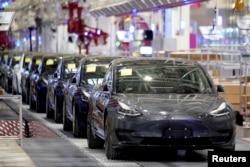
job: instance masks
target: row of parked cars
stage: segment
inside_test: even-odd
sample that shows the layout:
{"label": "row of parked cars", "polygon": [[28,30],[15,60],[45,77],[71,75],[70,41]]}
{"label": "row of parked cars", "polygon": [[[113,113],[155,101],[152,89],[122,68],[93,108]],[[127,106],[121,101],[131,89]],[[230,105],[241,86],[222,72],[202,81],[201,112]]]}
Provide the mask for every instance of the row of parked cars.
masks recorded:
{"label": "row of parked cars", "polygon": [[[124,149],[128,148],[157,147],[167,149],[200,149],[235,150],[235,111],[232,106],[219,95],[222,87],[214,85],[208,73],[198,62],[181,59],[142,57],[95,56],[35,53],[6,53],[1,54],[1,79],[5,80],[8,75],[7,69],[12,69],[12,85],[9,92],[21,94],[24,103],[29,104],[30,108],[39,112],[46,112],[47,118],[52,118],[58,123],[62,123],[65,131],[72,130],[74,137],[87,137],[89,149],[104,148],[108,159],[121,159]],[[9,57],[14,57],[14,64],[7,68]],[[11,83],[1,83],[3,87]],[[21,58],[15,58],[18,54]]]}
{"label": "row of parked cars", "polygon": [[20,52],[6,51],[1,54],[1,81],[2,79],[1,86],[9,93],[22,95],[22,101],[30,106],[30,109],[34,110],[37,112],[45,112],[47,117],[53,119],[58,123],[63,123],[63,130],[72,130],[74,137],[86,137],[86,122],[88,108],[87,105],[87,100],[94,85],[101,83],[109,64],[114,59],[119,57],[117,56],[88,56],[68,54],[41,53],[33,52]]}

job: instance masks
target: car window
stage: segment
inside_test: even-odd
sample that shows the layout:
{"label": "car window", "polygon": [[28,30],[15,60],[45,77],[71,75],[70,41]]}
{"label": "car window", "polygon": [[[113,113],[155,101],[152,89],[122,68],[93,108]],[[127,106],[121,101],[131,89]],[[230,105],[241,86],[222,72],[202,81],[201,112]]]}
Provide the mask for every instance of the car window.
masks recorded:
{"label": "car window", "polygon": [[23,62],[22,67],[25,68],[26,68],[31,60],[32,59],[28,56],[25,56]]}
{"label": "car window", "polygon": [[188,65],[169,64],[163,63],[161,62],[143,62],[136,64],[132,63],[124,64],[121,63],[118,67],[116,73],[116,89],[117,93],[144,93],[148,94],[157,93],[210,93],[213,91],[212,86],[207,77],[205,73],[201,68],[202,67],[186,64]]}
{"label": "car window", "polygon": [[63,78],[68,79],[73,77],[76,73],[77,69],[79,65],[79,61],[81,60],[75,59],[71,59],[69,60],[65,60],[63,68],[64,72],[63,73]]}
{"label": "car window", "polygon": [[83,76],[83,80],[84,80],[86,84],[90,85],[94,85],[101,84],[108,68],[108,65],[110,64],[102,63],[104,64],[100,63],[98,64],[92,63],[85,65],[85,72]]}
{"label": "car window", "polygon": [[113,81],[112,72],[112,68],[108,69],[107,73],[104,78],[103,81],[103,83],[102,84],[106,86],[107,90],[108,91],[112,91]]}

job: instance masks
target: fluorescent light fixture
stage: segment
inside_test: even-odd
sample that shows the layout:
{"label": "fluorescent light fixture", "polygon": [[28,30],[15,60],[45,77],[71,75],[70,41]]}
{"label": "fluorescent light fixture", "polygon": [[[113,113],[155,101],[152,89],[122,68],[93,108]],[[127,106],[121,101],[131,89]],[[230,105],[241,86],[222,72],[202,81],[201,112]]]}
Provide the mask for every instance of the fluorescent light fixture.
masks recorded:
{"label": "fluorescent light fixture", "polygon": [[153,52],[153,48],[150,46],[141,46],[140,49],[140,54],[145,55],[151,55]]}

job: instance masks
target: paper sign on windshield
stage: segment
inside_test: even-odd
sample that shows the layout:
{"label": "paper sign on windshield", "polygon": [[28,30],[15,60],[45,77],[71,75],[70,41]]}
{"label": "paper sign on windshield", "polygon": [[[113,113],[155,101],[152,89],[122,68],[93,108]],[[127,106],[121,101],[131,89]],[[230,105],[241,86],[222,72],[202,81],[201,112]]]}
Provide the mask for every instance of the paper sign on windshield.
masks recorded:
{"label": "paper sign on windshield", "polygon": [[73,64],[68,64],[67,67],[69,69],[75,69],[76,68],[76,64],[75,64],[71,63]]}
{"label": "paper sign on windshield", "polygon": [[91,65],[87,66],[86,72],[88,73],[91,72],[95,72],[96,70],[96,65]]}
{"label": "paper sign on windshield", "polygon": [[4,59],[7,59],[8,58],[8,54],[4,54]]}
{"label": "paper sign on windshield", "polygon": [[40,64],[41,63],[41,59],[37,59],[36,61],[36,65]]}
{"label": "paper sign on windshield", "polygon": [[53,65],[54,63],[55,62],[51,59],[49,59],[46,61],[46,65]]}
{"label": "paper sign on windshield", "polygon": [[20,61],[20,58],[22,57],[18,56],[13,58],[17,61]]}
{"label": "paper sign on windshield", "polygon": [[25,63],[28,63],[32,60],[30,58],[25,58]]}
{"label": "paper sign on windshield", "polygon": [[119,75],[124,76],[131,76],[132,74],[132,69],[124,69],[120,70],[121,74]]}

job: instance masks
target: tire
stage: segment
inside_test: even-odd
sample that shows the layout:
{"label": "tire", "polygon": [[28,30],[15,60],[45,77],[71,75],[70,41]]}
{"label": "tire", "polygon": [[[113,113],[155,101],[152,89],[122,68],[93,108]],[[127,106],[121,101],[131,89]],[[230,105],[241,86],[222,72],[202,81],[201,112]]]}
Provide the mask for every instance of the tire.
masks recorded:
{"label": "tire", "polygon": [[26,103],[26,97],[24,93],[22,91],[22,102],[25,103]]}
{"label": "tire", "polygon": [[41,103],[41,96],[40,96],[38,91],[37,90],[37,94],[36,107],[36,111],[37,113],[41,113],[41,106],[42,108]]}
{"label": "tire", "polygon": [[105,123],[105,145],[104,143],[105,147],[105,152],[107,159],[120,159],[122,155],[122,151],[121,149],[117,149],[113,148],[112,144],[113,146],[111,131],[108,120],[106,120]]}
{"label": "tire", "polygon": [[[29,94],[29,106],[30,106],[30,109],[34,110],[36,108],[36,105],[32,99],[32,94],[31,93]],[[31,91],[30,91],[31,92]]]}
{"label": "tire", "polygon": [[26,86],[26,103],[29,104],[30,92],[30,90],[28,86]]}
{"label": "tire", "polygon": [[46,117],[50,119],[51,118],[53,118],[53,114],[49,106],[49,101],[48,92],[46,95]]}
{"label": "tire", "polygon": [[11,86],[8,82],[8,80],[6,86],[7,86],[6,90],[7,88],[7,93],[11,93],[12,95],[12,83]]}
{"label": "tire", "polygon": [[73,108],[72,106],[73,114],[72,128],[73,136],[76,137],[80,137],[79,129],[77,117],[77,115],[76,111],[77,113],[75,103],[73,103]]}
{"label": "tire", "polygon": [[79,115],[79,112],[80,111],[76,110],[78,106],[76,106],[75,102],[73,105],[73,114],[72,129],[74,137],[80,138],[81,137],[86,137],[86,129],[83,129],[79,127],[79,123],[78,119]]}
{"label": "tire", "polygon": [[103,140],[97,136],[93,135],[91,124],[91,122],[92,121],[88,120],[87,131],[87,138],[88,148],[93,149],[102,149],[104,146],[104,140]]}
{"label": "tire", "polygon": [[72,122],[67,118],[66,111],[66,103],[67,102],[63,101],[63,130],[66,131],[71,131],[72,129]]}
{"label": "tire", "polygon": [[58,104],[58,98],[60,97],[56,96],[55,97],[55,108],[54,115],[54,119],[56,123],[62,123],[62,118],[60,114],[59,113],[60,110],[62,110],[62,108],[60,104]]}

